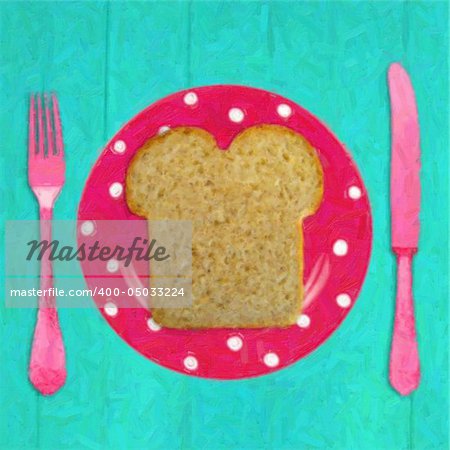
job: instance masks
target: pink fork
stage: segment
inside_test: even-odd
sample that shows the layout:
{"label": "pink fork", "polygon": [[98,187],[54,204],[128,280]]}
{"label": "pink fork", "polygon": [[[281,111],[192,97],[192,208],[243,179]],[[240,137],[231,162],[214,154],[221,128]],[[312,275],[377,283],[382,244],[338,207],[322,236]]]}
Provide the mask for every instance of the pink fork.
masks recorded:
{"label": "pink fork", "polygon": [[[40,95],[32,96],[30,100],[29,121],[29,141],[28,174],[29,183],[38,201],[40,210],[40,232],[42,241],[51,241],[51,223],[54,203],[61,190],[65,180],[65,171],[64,154],[61,125],[57,97],[53,93],[51,96],[45,95],[43,102]],[[29,370],[29,378],[36,389],[46,396],[54,393],[64,385],[66,379],[65,352],[58,317],[55,298],[48,290],[53,287],[53,276],[52,263],[46,256],[41,259],[41,269],[40,288],[44,293],[39,299],[39,308],[33,342]]]}

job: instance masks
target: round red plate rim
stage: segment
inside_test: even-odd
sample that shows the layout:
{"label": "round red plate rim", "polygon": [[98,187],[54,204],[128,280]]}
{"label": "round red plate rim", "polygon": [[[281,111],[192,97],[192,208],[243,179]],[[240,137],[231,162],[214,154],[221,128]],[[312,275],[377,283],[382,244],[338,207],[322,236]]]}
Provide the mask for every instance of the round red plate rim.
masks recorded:
{"label": "round red plate rim", "polygon": [[[229,380],[261,376],[287,367],[312,352],[326,341],[341,324],[357,300],[367,273],[372,247],[372,225],[370,201],[358,169],[348,152],[326,125],[305,109],[292,101],[277,94],[256,88],[236,85],[215,85],[190,88],[165,97],[144,109],[123,126],[108,143],[92,169],[84,188],[78,211],[78,221],[88,221],[92,212],[86,211],[87,199],[100,202],[101,198],[96,200],[89,186],[105,160],[119,166],[123,183],[126,164],[142,143],[156,134],[162,126],[201,126],[214,135],[220,148],[227,148],[238,133],[249,126],[268,123],[281,125],[303,134],[317,150],[324,167],[325,185],[324,197],[318,211],[304,222],[305,257],[305,275],[312,275],[316,267],[320,277],[325,273],[323,285],[316,296],[302,312],[297,325],[284,329],[238,330],[150,330],[147,325],[151,313],[141,308],[121,309],[114,316],[105,312],[105,298],[94,299],[103,316],[114,330],[134,349],[156,363],[175,371],[197,377]],[[333,227],[327,237],[314,236],[314,230],[323,230],[315,222],[328,223],[327,207],[332,219],[344,216],[341,225],[352,237],[344,241],[345,254],[340,256],[336,246],[340,234],[333,236]],[[347,258],[356,262],[354,279],[335,279],[347,289],[331,289],[329,285],[334,275],[330,267]],[[201,352],[212,352],[207,343],[200,352],[187,345],[200,337],[205,342],[205,334],[217,353],[213,359],[200,358]],[[233,122],[226,113],[232,108],[239,108],[243,114],[242,122]],[[225,341],[231,337],[237,338],[239,349],[227,347]],[[336,296],[321,301],[328,289],[341,293],[340,299]],[[213,107],[215,116],[223,112],[223,117],[209,121],[208,109]],[[319,329],[311,329],[311,317],[320,318]],[[315,256],[314,264],[308,265],[308,247]],[[118,142],[125,143],[125,151],[113,151]],[[127,207],[122,198],[121,203],[114,203],[116,209]],[[173,346],[164,353],[160,348],[170,342]],[[356,195],[350,196],[350,187],[356,188]],[[130,334],[130,321],[137,330]],[[347,229],[349,224],[358,225],[357,229]],[[127,209],[125,218],[134,218]],[[78,239],[82,242],[84,237],[78,232]],[[278,108],[281,104],[284,108],[281,115]],[[320,283],[315,281],[311,290]],[[337,166],[341,177],[336,176]],[[350,241],[350,251],[345,249]],[[145,129],[138,129],[144,123]],[[352,254],[352,244],[356,250]],[[166,122],[159,117],[167,118]]]}

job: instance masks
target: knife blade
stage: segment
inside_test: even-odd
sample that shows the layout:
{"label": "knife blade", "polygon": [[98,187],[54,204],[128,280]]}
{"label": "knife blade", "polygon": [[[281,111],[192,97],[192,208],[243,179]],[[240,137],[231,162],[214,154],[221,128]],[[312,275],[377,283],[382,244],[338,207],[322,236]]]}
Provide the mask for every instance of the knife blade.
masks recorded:
{"label": "knife blade", "polygon": [[414,91],[408,74],[400,64],[394,62],[389,69],[388,78],[391,103],[391,128],[392,136],[391,147],[392,151],[391,162],[391,205],[392,227],[392,247],[417,249],[420,225],[419,218],[421,192],[419,175],[420,169],[420,140],[418,115]]}

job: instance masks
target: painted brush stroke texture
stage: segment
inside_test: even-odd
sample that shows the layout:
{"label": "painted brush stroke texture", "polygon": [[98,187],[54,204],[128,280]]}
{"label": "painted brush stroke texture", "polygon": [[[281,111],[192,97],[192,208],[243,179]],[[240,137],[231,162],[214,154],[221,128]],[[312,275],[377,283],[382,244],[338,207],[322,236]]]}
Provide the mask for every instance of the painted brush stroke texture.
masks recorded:
{"label": "painted brush stroke texture", "polygon": [[[215,83],[245,84],[270,90],[293,99],[326,121],[353,154],[368,188],[374,215],[374,243],[372,261],[361,296],[342,328],[323,347],[300,363],[266,378],[234,382],[216,382],[187,378],[150,363],[122,343],[94,309],[61,311],[60,317],[67,350],[68,378],[64,389],[52,398],[40,398],[26,380],[35,310],[1,310],[2,362],[0,448],[53,448],[250,449],[446,449],[448,438],[448,250],[445,240],[448,235],[448,15],[446,2],[195,2],[25,2],[0,4],[0,48],[2,164],[3,174],[13,174],[1,188],[6,200],[1,211],[3,219],[35,219],[38,210],[26,182],[26,136],[27,94],[32,91],[58,91],[65,131],[67,161],[66,184],[54,213],[57,219],[74,219],[83,184],[103,145],[123,123],[154,100],[184,88]],[[412,398],[401,398],[388,386],[387,365],[394,310],[395,260],[390,251],[389,190],[389,107],[385,72],[392,61],[401,61],[413,77],[421,118],[423,197],[420,249],[414,264],[416,313],[422,366],[422,384]]]}

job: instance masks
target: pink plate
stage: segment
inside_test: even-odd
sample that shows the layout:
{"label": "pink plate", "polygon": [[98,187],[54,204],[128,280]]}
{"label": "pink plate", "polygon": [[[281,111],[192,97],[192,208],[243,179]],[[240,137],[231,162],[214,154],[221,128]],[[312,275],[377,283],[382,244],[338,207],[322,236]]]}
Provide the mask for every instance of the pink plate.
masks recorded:
{"label": "pink plate", "polygon": [[[107,145],[91,172],[83,193],[78,214],[81,227],[85,221],[140,219],[129,211],[125,201],[124,186],[127,167],[134,154],[146,140],[170,127],[187,126],[201,127],[214,135],[220,148],[227,148],[238,133],[248,127],[258,124],[276,124],[288,127],[306,137],[318,152],[324,172],[324,196],[319,210],[304,221],[305,299],[303,308],[296,325],[287,328],[247,329],[173,330],[158,327],[151,318],[151,314],[136,302],[136,308],[117,308],[103,297],[97,296],[94,300],[110,326],[131,346],[146,357],[163,366],[185,374],[216,379],[237,379],[267,374],[287,366],[308,354],[324,342],[342,322],[358,297],[369,264],[372,236],[371,212],[366,190],[355,164],[343,146],[321,122],[307,111],[289,100],[267,91],[241,86],[220,85],[197,88],[173,94],[151,105],[126,124]],[[124,291],[128,286],[123,278],[114,282],[122,283]],[[85,242],[87,238],[78,232],[79,243]],[[86,277],[88,287],[91,279]]]}

